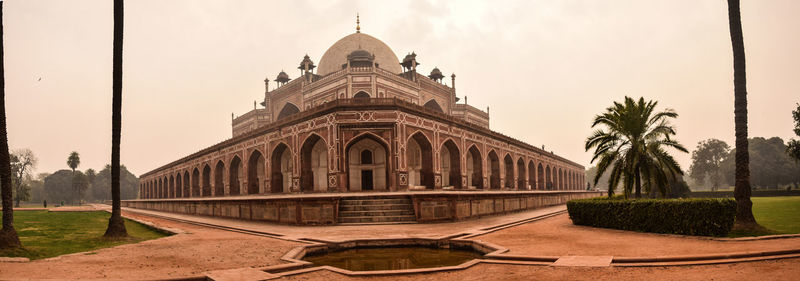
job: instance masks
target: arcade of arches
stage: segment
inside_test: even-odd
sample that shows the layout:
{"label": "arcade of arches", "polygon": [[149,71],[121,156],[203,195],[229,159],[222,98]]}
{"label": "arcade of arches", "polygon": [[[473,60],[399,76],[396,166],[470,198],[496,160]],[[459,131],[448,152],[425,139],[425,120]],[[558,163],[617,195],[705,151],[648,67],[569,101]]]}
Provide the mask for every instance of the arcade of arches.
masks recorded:
{"label": "arcade of arches", "polygon": [[[363,191],[446,190],[585,190],[583,167],[546,152],[519,145],[500,144],[485,136],[481,142],[471,138],[463,131],[461,136],[402,124],[387,127],[383,122],[375,122],[376,127],[363,126],[352,128],[344,124],[329,124],[319,130],[302,132],[277,138],[271,133],[197,155],[191,160],[171,165],[142,176],[140,187],[141,199],[212,197],[267,194]],[[316,121],[332,119],[321,115]],[[406,137],[394,137],[399,133]],[[413,115],[405,114],[407,119]]]}

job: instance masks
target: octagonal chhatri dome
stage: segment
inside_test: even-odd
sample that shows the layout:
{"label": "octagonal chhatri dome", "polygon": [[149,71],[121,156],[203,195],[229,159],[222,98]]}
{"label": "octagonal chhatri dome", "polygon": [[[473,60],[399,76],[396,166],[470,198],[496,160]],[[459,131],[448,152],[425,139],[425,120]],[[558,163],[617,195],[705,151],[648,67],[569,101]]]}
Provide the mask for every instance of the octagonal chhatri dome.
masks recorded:
{"label": "octagonal chhatri dome", "polygon": [[362,33],[354,33],[340,39],[335,43],[324,53],[319,62],[318,69],[318,74],[323,76],[341,69],[343,65],[347,63],[347,56],[352,52],[360,49],[368,51],[375,56],[375,62],[383,69],[398,74],[402,72],[398,58],[388,45],[376,38]]}

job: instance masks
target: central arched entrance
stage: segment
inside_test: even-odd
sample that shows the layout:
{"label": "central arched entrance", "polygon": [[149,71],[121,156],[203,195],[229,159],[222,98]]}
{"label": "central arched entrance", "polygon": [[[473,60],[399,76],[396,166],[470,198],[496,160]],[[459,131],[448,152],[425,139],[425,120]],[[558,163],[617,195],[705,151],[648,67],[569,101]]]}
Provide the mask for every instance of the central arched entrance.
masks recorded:
{"label": "central arched entrance", "polygon": [[229,195],[239,195],[241,191],[240,190],[240,182],[243,176],[242,162],[238,155],[234,156],[230,163],[229,172]]}
{"label": "central arched entrance", "polygon": [[266,179],[265,172],[265,158],[260,151],[254,150],[251,154],[248,163],[248,194],[259,194],[262,189],[262,186]]}
{"label": "central arched entrance", "polygon": [[306,140],[302,146],[301,151],[301,169],[300,186],[302,191],[327,191],[327,183],[326,176],[328,172],[328,164],[327,149],[325,141],[316,134],[311,134]]}
{"label": "central arched entrance", "polygon": [[451,140],[447,140],[442,146],[440,150],[440,157],[442,181],[442,186],[447,187],[451,186],[456,189],[462,189],[460,155],[459,150],[455,143]]}
{"label": "central arched entrance", "polygon": [[292,157],[287,145],[280,143],[273,151],[271,158],[271,187],[270,189],[271,193],[276,193],[289,192],[291,186],[293,165],[292,167]]}
{"label": "central arched entrance", "polygon": [[474,187],[478,189],[483,189],[482,162],[482,158],[480,153],[475,145],[471,145],[466,156],[467,172],[467,183],[470,187]]}
{"label": "central arched entrance", "polygon": [[348,181],[348,190],[353,191],[387,190],[387,184],[389,175],[388,162],[388,146],[381,140],[372,134],[366,133],[356,138],[349,143],[346,148],[347,177]]}
{"label": "central arched entrance", "polygon": [[422,186],[426,189],[433,189],[435,181],[433,174],[433,156],[431,143],[428,140],[422,133],[418,132],[408,139],[406,155],[409,177],[409,185],[417,187]]}

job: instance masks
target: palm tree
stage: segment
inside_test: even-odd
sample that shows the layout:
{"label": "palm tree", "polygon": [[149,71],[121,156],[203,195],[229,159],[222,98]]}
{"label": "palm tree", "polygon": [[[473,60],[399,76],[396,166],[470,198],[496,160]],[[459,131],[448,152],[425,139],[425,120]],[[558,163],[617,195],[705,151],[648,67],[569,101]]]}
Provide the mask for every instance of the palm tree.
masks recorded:
{"label": "palm tree", "polygon": [[80,157],[78,153],[79,152],[74,151],[72,152],[71,152],[67,160],[67,165],[72,169],[73,173],[73,174],[80,164]]}
{"label": "palm tree", "polygon": [[8,144],[5,104],[5,95],[3,37],[3,2],[0,0],[0,197],[2,197],[2,229],[0,229],[0,249],[21,247],[21,243],[15,230],[13,224],[12,188],[11,177],[10,156]]}
{"label": "palm tree", "polygon": [[121,214],[120,189],[120,152],[121,130],[122,89],[123,27],[124,20],[123,15],[123,0],[114,0],[114,12],[113,16],[114,20],[113,37],[113,67],[112,74],[113,78],[112,87],[112,144],[111,167],[112,211],[107,230],[104,235],[106,237],[124,237],[128,236]]}
{"label": "palm tree", "polygon": [[670,109],[660,112],[654,112],[657,102],[653,101],[646,102],[642,97],[638,101],[626,96],[624,103],[614,102],[613,106],[607,108],[605,113],[596,116],[592,124],[592,128],[603,124],[607,130],[599,129],[586,139],[585,150],[595,149],[591,162],[599,160],[597,173],[594,178],[595,186],[602,175],[610,168],[609,185],[609,196],[613,195],[615,188],[622,180],[626,199],[630,194],[635,187],[636,198],[641,198],[641,190],[643,185],[652,191],[658,189],[664,196],[669,180],[674,180],[676,175],[683,174],[679,164],[665,149],[670,147],[683,152],[689,153],[681,144],[670,138],[676,132],[667,118],[675,118],[679,115]]}
{"label": "palm tree", "polygon": [[748,146],[747,117],[747,94],[746,85],[745,54],[741,22],[740,7],[738,0],[728,0],[729,27],[732,44],[733,56],[734,80],[735,150],[735,185],[734,196],[737,202],[737,208],[736,223],[740,226],[748,227],[757,225],[756,221],[752,213],[752,208],[750,179]]}

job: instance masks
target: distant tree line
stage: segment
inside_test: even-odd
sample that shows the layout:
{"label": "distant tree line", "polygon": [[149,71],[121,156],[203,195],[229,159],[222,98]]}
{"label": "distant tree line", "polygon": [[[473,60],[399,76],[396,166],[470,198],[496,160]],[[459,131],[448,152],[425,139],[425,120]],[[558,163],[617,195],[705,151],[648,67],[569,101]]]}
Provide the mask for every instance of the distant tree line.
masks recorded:
{"label": "distant tree line", "polygon": [[[111,166],[107,164],[104,169],[98,172],[90,168],[83,172],[77,169],[80,163],[78,152],[72,152],[67,161],[67,165],[70,169],[59,170],[54,173],[33,173],[38,162],[36,157],[30,149],[17,149],[10,152],[11,168],[11,181],[14,203],[18,208],[21,202],[37,202],[48,201],[51,205],[60,204],[77,204],[83,202],[99,202],[111,200]],[[122,164],[120,177],[121,187],[121,196],[123,200],[136,198],[138,194],[138,178],[130,172]]]}
{"label": "distant tree line", "polygon": [[[751,179],[752,188],[771,189],[790,187],[798,188],[800,184],[800,162],[796,161],[787,153],[788,148],[785,142],[780,137],[773,137],[768,139],[761,137],[749,138],[749,148]],[[713,191],[722,186],[731,186],[735,184],[735,148],[731,150],[726,143],[720,140],[710,139],[699,143],[697,148],[692,154],[692,165],[690,169],[690,175],[700,187],[709,188]]]}
{"label": "distant tree line", "polygon": [[[31,201],[36,202],[40,202],[45,199],[52,204],[76,204],[80,202],[99,202],[111,200],[111,166],[107,164],[104,169],[99,172],[95,173],[93,169],[89,169],[84,172],[77,170],[75,172],[65,169],[57,171],[52,174],[39,174],[33,181],[39,182],[31,184]],[[121,196],[122,200],[133,199],[137,198],[138,188],[138,178],[127,170],[123,164],[121,168],[120,180]]]}

